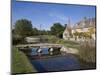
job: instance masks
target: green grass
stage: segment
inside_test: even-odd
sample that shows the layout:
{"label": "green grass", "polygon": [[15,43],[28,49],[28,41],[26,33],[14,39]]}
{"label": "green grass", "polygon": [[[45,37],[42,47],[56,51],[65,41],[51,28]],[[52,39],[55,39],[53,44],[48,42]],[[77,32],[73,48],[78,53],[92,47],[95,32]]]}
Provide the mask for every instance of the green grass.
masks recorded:
{"label": "green grass", "polygon": [[60,44],[61,44],[66,47],[71,48],[77,48],[78,50],[79,45],[80,44],[74,41],[66,40],[64,40],[62,39],[57,42]]}
{"label": "green grass", "polygon": [[23,73],[36,72],[36,69],[33,67],[32,66],[27,57],[24,53],[15,48],[13,48],[12,51],[12,65],[11,63],[12,69],[12,74],[19,73]]}

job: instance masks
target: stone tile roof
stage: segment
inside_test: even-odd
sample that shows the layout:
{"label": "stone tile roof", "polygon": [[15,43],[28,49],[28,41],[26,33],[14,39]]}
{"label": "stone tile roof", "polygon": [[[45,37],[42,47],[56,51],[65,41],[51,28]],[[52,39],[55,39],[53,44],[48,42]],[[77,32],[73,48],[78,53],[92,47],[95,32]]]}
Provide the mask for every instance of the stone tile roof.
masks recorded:
{"label": "stone tile roof", "polygon": [[84,19],[74,25],[72,29],[79,29],[91,27],[96,27],[96,19],[94,18],[90,18],[85,20]]}

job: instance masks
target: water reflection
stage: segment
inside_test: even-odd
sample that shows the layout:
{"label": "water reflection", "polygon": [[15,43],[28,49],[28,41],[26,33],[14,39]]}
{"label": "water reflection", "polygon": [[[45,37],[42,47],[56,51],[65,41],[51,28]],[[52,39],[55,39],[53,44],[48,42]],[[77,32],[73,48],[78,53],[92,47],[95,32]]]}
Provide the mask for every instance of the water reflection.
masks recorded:
{"label": "water reflection", "polygon": [[32,55],[37,55],[37,48],[32,48],[31,56]]}
{"label": "water reflection", "polygon": [[79,62],[78,62],[77,58],[72,55],[69,55],[65,56],[59,56],[46,59],[39,59],[33,60],[31,61],[33,66],[35,66],[38,71],[40,72],[44,72],[57,71],[62,71],[71,70],[75,70],[80,68]]}

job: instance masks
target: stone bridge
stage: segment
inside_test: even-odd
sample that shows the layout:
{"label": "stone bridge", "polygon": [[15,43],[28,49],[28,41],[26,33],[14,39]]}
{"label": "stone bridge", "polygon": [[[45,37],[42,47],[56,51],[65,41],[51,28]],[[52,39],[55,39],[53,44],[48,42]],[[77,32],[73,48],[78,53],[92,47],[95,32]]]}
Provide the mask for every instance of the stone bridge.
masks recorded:
{"label": "stone bridge", "polygon": [[27,44],[23,45],[25,44],[21,45],[17,45],[14,47],[21,48],[61,48],[63,46],[60,44],[55,44],[45,43],[41,43],[39,44]]}

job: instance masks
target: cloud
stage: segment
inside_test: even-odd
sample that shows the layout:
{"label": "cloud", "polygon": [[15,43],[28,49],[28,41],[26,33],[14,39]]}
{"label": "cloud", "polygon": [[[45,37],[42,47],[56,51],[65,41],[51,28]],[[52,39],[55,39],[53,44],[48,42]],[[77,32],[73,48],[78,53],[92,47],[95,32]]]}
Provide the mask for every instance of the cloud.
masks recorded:
{"label": "cloud", "polygon": [[54,18],[59,19],[63,21],[66,21],[67,19],[67,18],[64,14],[57,12],[49,12],[49,16]]}

